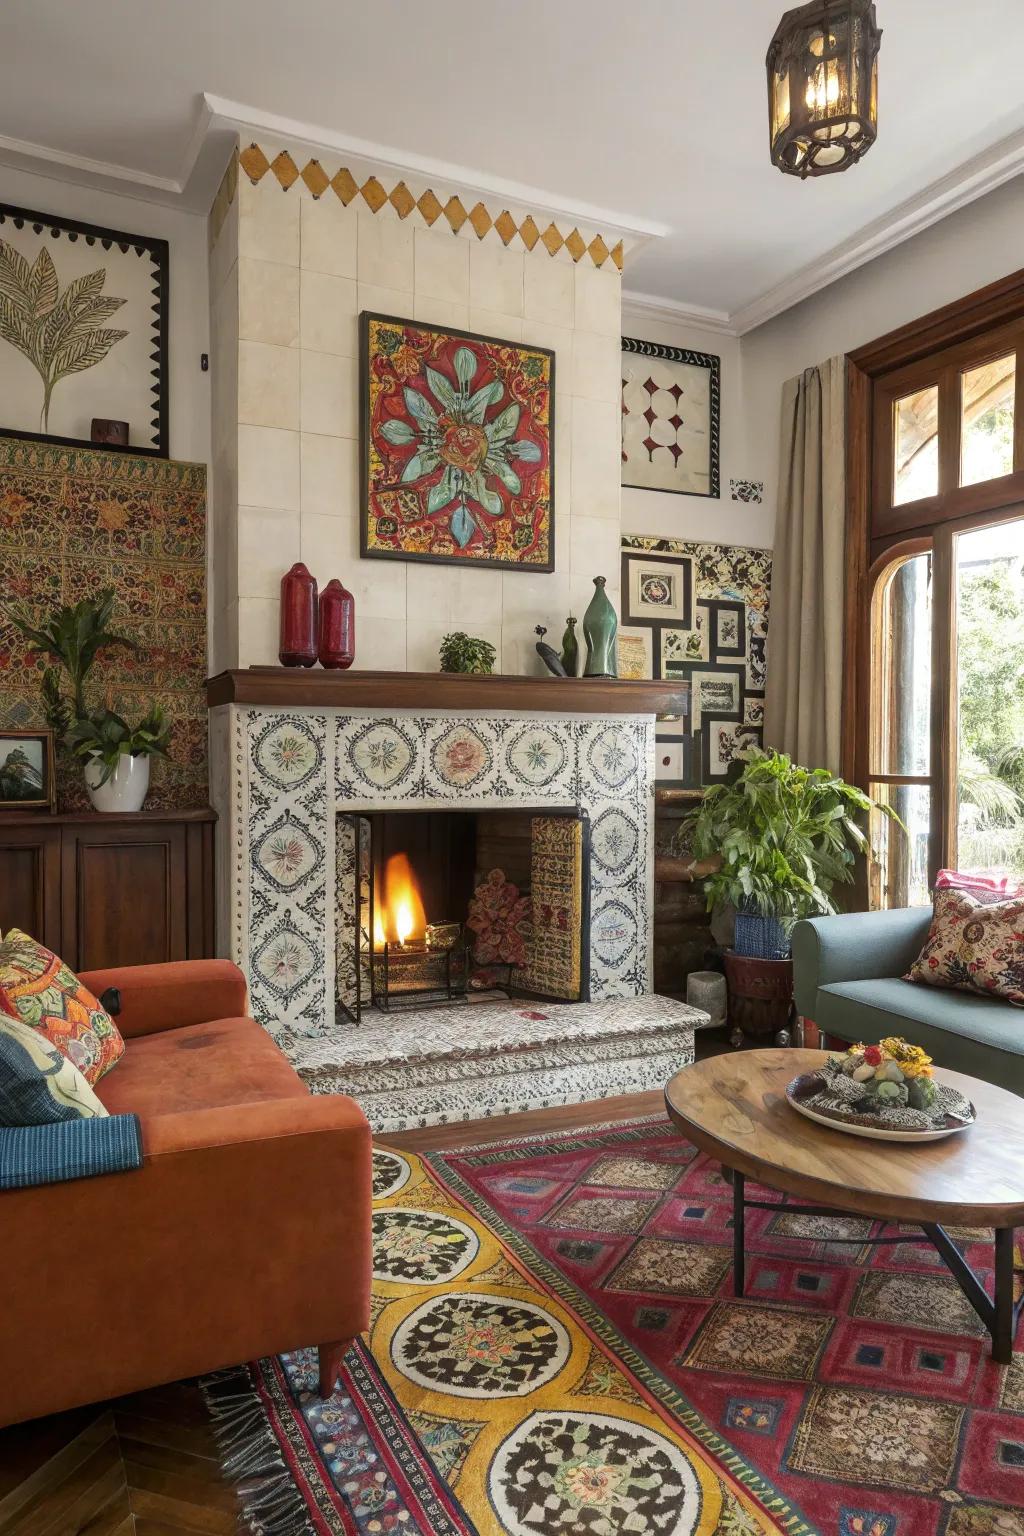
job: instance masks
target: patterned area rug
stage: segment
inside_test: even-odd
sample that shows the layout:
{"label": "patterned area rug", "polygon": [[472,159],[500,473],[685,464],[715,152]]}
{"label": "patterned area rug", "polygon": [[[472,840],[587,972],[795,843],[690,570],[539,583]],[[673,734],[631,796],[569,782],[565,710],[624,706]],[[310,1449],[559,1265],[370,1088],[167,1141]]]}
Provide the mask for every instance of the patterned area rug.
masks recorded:
{"label": "patterned area rug", "polygon": [[[269,1535],[408,1532],[408,1536],[806,1536],[1024,1536],[1024,1355],[1006,1369],[992,1364],[982,1327],[931,1250],[911,1240],[873,1250],[863,1241],[881,1229],[852,1217],[820,1218],[770,1211],[748,1214],[748,1297],[732,1298],[730,1267],[731,1196],[718,1167],[658,1121],[416,1158],[382,1150],[375,1153],[375,1292],[371,1335],[350,1352],[336,1397],[320,1403],[312,1351],[265,1361],[206,1383],[251,1530]],[[984,1231],[953,1228],[954,1238],[977,1267],[992,1262]]]}

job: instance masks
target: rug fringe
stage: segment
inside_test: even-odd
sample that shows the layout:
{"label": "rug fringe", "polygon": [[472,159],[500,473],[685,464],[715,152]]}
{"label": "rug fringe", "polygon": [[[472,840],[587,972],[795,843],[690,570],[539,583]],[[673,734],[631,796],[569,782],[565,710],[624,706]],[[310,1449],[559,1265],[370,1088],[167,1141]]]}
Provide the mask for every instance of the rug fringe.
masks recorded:
{"label": "rug fringe", "polygon": [[248,1365],[214,1372],[200,1379],[199,1386],[211,1417],[225,1479],[233,1486],[239,1500],[242,1520],[253,1536],[316,1536],[305,1502],[286,1465]]}

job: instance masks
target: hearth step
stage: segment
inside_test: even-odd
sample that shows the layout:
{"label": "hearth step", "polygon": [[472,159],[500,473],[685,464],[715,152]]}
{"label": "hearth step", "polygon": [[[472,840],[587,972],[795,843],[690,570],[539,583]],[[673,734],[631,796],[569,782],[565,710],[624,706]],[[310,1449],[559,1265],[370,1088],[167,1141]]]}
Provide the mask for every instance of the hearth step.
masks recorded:
{"label": "hearth step", "polygon": [[654,995],[641,998],[561,1005],[525,1003],[520,1000],[365,1017],[361,1026],[341,1026],[313,1038],[285,1041],[292,1062],[314,1093],[348,1093],[360,1102],[376,1132],[383,1133],[657,1089],[693,1057],[693,1030],[709,1022],[706,1014],[674,1000]]}

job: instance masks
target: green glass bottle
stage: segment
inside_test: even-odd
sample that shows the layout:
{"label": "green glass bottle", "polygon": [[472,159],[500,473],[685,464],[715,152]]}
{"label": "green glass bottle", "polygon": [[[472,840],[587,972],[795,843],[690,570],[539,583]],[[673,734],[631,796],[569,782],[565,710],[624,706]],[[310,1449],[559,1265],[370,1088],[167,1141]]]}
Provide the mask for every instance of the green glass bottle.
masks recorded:
{"label": "green glass bottle", "polygon": [[618,677],[616,641],[618,623],[616,612],[605,591],[606,577],[594,577],[595,593],[584,615],[583,630],[587,648],[587,657],[584,675],[589,676]]}
{"label": "green glass bottle", "polygon": [[567,619],[562,641],[561,659],[567,676],[578,677],[579,647],[575,629],[577,621],[571,614]]}

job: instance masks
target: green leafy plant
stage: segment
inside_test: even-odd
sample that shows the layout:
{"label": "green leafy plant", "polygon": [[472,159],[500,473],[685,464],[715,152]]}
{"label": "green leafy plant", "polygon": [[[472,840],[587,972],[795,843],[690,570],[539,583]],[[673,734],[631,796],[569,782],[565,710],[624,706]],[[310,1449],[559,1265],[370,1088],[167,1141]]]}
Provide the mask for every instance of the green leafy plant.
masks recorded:
{"label": "green leafy plant", "polygon": [[62,293],[52,259],[44,246],[31,265],[12,245],[0,239],[0,336],[22,352],[39,374],[44,388],[39,428],[46,432],[53,389],[63,378],[97,365],[128,332],[103,325],[126,301],[122,298],[101,295],[107,274],[104,267],[71,280]]}
{"label": "green leafy plant", "polygon": [[440,648],[441,671],[448,673],[466,673],[491,675],[496,657],[496,648],[484,640],[471,637],[462,632],[448,633],[443,639]]}
{"label": "green leafy plant", "polygon": [[76,720],[64,740],[74,755],[81,758],[102,763],[102,772],[93,788],[99,787],[108,782],[122,757],[157,756],[166,757],[171,731],[160,706],[154,705],[143,721],[133,728],[119,715],[109,710],[103,710]]}
{"label": "green leafy plant", "polygon": [[776,919],[788,930],[797,919],[836,911],[830,896],[836,884],[852,882],[856,857],[868,850],[868,839],[861,823],[873,808],[902,828],[903,824],[892,810],[825,769],[810,770],[793,764],[786,754],[754,748],[741,754],[744,766],[734,782],[709,788],[700,804],[680,825],[680,839],[688,842],[696,859],[721,859],[721,866],[705,882],[708,911],[729,902],[735,909]]}
{"label": "green leafy plant", "polygon": [[[48,724],[60,735],[65,735],[73,722],[87,714],[84,690],[86,677],[99,656],[106,651],[119,647],[134,651],[139,650],[134,641],[109,628],[114,602],[114,589],[104,589],[97,594],[58,609],[39,627],[34,626],[24,613],[10,606],[5,609],[8,618],[28,641],[31,652],[50,658],[58,667],[47,667],[41,683]],[[66,671],[72,690],[71,705],[62,699],[58,669]]]}

